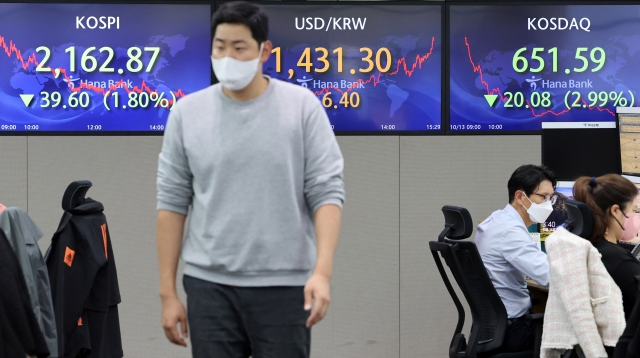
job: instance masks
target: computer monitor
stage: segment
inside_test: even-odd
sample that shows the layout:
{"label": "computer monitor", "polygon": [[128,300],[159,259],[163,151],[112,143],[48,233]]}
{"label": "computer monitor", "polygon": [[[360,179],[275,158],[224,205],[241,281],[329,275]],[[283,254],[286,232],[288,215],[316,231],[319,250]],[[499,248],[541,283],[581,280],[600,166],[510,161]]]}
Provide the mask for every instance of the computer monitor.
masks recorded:
{"label": "computer monitor", "polygon": [[626,175],[636,176],[640,176],[640,113],[632,113],[628,109],[625,113],[617,113],[619,125],[619,129],[621,156],[621,161],[622,173]]}
{"label": "computer monitor", "polygon": [[573,199],[573,186],[574,182],[558,182],[556,189],[557,198],[552,212],[545,222],[539,225],[540,239],[543,243],[549,235],[557,228],[564,226],[568,216],[566,209],[563,202],[568,199]]}
{"label": "computer monitor", "polygon": [[622,173],[620,166],[619,134],[615,122],[559,123],[544,123],[542,126],[541,142],[542,146],[542,163],[553,171],[559,180],[568,181],[573,181],[582,176],[599,176],[612,173],[618,174]]}

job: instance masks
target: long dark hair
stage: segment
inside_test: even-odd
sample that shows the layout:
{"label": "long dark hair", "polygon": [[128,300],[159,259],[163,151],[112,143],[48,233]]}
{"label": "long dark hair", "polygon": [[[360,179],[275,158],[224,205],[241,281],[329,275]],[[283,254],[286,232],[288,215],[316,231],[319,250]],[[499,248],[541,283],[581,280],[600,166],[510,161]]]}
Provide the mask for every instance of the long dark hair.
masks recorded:
{"label": "long dark hair", "polygon": [[627,207],[634,199],[638,194],[638,188],[627,179],[617,174],[607,174],[596,178],[583,176],[577,179],[573,188],[574,198],[588,205],[593,217],[593,229],[589,240],[594,243],[603,238],[610,221],[610,208],[616,204],[620,206],[621,210],[625,211]]}

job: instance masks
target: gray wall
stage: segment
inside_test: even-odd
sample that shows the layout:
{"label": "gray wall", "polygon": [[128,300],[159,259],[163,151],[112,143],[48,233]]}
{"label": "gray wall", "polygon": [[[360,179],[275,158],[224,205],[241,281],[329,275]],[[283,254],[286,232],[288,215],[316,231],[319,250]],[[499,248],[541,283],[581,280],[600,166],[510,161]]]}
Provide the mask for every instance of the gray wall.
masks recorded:
{"label": "gray wall", "polygon": [[[540,136],[492,136],[394,137],[338,137],[346,161],[345,178],[347,193],[342,233],[335,264],[331,308],[325,320],[313,329],[312,358],[359,357],[374,358],[415,357],[440,358],[445,356],[457,318],[456,312],[434,264],[428,248],[428,241],[435,239],[442,228],[441,205],[452,204],[468,207],[476,223],[507,202],[506,183],[510,174],[519,164],[540,162]],[[144,357],[173,358],[190,356],[187,350],[172,346],[167,342],[160,327],[155,232],[155,173],[162,137],[0,137],[0,203],[25,208],[46,234],[39,244],[45,250],[62,214],[60,201],[67,184],[74,180],[89,179],[95,184],[88,195],[104,203],[112,237],[123,301],[119,308],[125,357]]]}

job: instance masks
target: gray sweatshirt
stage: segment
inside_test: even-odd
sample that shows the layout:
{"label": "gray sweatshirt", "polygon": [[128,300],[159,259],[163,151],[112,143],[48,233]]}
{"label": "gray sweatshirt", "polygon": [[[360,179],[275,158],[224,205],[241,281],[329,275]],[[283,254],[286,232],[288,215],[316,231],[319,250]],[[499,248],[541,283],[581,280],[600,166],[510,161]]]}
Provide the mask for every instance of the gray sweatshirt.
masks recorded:
{"label": "gray sweatshirt", "polygon": [[315,264],[316,251],[313,215],[322,205],[333,204],[341,207],[344,200],[343,158],[324,109],[312,92],[305,88],[270,78],[267,90],[257,98],[243,102],[230,99],[218,84],[189,95],[177,102],[169,117],[159,158],[157,181],[157,209],[188,215],[181,257],[186,263],[184,273],[195,278],[232,286],[304,286]]}

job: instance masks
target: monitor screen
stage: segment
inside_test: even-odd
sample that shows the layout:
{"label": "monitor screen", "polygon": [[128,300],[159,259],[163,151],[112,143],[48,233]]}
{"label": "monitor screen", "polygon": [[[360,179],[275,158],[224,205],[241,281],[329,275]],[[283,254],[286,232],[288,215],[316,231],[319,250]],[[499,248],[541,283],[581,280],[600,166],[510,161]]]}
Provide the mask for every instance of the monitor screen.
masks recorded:
{"label": "monitor screen", "polygon": [[640,82],[637,70],[640,66],[640,5],[517,5],[450,5],[450,78],[449,82],[450,110],[450,131],[489,131],[493,132],[540,131],[542,122],[615,122],[615,107],[632,107],[638,105]]}
{"label": "monitor screen", "polygon": [[542,155],[542,163],[553,171],[559,180],[573,181],[581,176],[599,176],[612,173],[621,175],[619,134],[615,122],[589,123],[600,126],[596,127],[560,128],[543,128],[541,133]]}
{"label": "monitor screen", "polygon": [[109,4],[94,4],[0,3],[0,121],[0,132],[162,132],[171,109],[176,101],[187,94],[211,85],[210,36],[211,5]]}
{"label": "monitor screen", "polygon": [[565,199],[573,199],[573,181],[568,185],[563,186],[559,185],[556,188],[556,193],[557,197],[556,201],[553,205],[553,210],[545,222],[540,224],[540,235],[541,241],[544,241],[548,235],[552,233],[556,228],[564,226],[568,216],[564,203]]}
{"label": "monitor screen", "polygon": [[640,176],[640,114],[618,114],[619,126],[622,173],[629,175]]}
{"label": "monitor screen", "polygon": [[325,108],[335,132],[356,132],[395,133],[406,131],[442,132],[441,113],[441,43],[442,9],[440,5],[300,5],[262,4],[269,17],[270,27],[270,38],[274,45],[273,54],[264,66],[264,73],[272,77],[303,86],[314,92]]}

